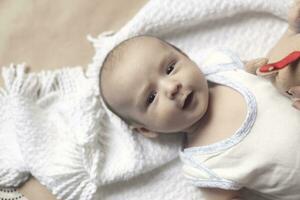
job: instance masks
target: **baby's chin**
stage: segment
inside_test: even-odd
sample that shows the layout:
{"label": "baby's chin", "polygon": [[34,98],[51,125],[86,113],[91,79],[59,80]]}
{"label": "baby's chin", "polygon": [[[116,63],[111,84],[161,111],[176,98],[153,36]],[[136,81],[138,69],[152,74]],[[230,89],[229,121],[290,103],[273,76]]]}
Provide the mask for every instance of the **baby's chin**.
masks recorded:
{"label": "baby's chin", "polygon": [[195,120],[192,121],[194,122],[187,124],[182,124],[181,126],[173,127],[173,129],[170,129],[170,125],[168,129],[169,130],[163,129],[148,129],[153,131],[163,135],[163,134],[167,134],[182,133],[189,133],[193,132],[193,130],[197,129],[197,128],[201,122],[201,118],[203,117],[199,117]]}
{"label": "baby's chin", "polygon": [[203,104],[201,108],[199,108],[199,112],[197,114],[194,118],[194,120],[191,120],[194,122],[189,126],[193,129],[197,128],[197,127],[201,126],[202,123],[205,123],[205,115],[207,114],[208,108],[208,104],[203,105],[205,104]]}

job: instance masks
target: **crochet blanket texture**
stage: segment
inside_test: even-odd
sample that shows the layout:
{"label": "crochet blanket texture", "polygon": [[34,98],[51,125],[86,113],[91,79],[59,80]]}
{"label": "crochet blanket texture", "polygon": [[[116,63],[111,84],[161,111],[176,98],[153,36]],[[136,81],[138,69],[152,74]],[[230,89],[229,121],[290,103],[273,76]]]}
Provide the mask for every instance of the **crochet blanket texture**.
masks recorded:
{"label": "crochet blanket texture", "polygon": [[93,199],[114,200],[124,199],[187,200],[202,199],[201,193],[184,179],[181,173],[181,164],[178,158],[178,152],[181,145],[181,135],[164,136],[156,140],[151,140],[129,132],[124,125],[114,123],[110,115],[105,112],[99,99],[99,70],[105,56],[118,43],[130,37],[143,34],[157,36],[170,42],[183,50],[199,64],[208,47],[225,47],[237,52],[243,60],[264,56],[286,29],[287,10],[292,0],[234,0],[230,1],[216,0],[150,0],[122,29],[115,33],[107,32],[95,38],[88,36],[95,48],[95,54],[86,72],[82,66],[72,67],[66,67],[53,71],[44,71],[37,73],[26,73],[26,64],[14,64],[2,68],[2,75],[4,79],[5,87],[0,89],[0,187],[16,187],[27,180],[31,174],[50,190],[59,199],[70,200],[74,199],[87,200]]}

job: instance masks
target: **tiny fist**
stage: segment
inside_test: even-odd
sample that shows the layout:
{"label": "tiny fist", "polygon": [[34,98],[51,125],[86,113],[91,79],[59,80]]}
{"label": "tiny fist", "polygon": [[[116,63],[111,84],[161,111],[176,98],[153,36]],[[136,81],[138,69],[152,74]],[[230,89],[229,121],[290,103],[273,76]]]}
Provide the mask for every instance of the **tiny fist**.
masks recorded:
{"label": "tiny fist", "polygon": [[262,66],[266,64],[267,64],[268,60],[267,58],[258,58],[256,59],[255,59],[245,62],[245,68],[247,72],[254,74],[256,74],[256,70]]}
{"label": "tiny fist", "polygon": [[268,58],[259,58],[256,63],[256,66],[259,67],[260,67],[267,64],[268,62]]}

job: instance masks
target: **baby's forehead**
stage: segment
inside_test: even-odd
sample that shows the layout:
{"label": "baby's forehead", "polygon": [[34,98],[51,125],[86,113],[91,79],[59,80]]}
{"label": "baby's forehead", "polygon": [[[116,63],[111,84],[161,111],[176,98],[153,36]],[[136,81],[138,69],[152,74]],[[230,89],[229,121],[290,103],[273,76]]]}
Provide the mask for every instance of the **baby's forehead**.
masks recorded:
{"label": "baby's forehead", "polygon": [[123,49],[119,56],[115,58],[119,60],[117,62],[118,67],[116,68],[123,68],[125,64],[126,66],[130,66],[130,68],[134,68],[134,66],[137,66],[142,68],[151,66],[155,63],[164,58],[168,54],[172,51],[172,47],[169,46],[161,40],[155,38],[151,38],[147,37],[147,38],[142,37],[144,38],[139,38],[134,41],[133,40],[131,44],[130,42],[125,49]]}
{"label": "baby's forehead", "polygon": [[158,59],[164,55],[171,51],[177,50],[171,45],[170,45],[162,40],[154,37],[148,37],[142,36],[140,37],[131,39],[119,53],[119,56],[115,57],[119,61],[115,61],[119,64],[129,63],[134,64],[133,62],[148,62],[155,59]]}
{"label": "baby's forehead", "polygon": [[[180,49],[174,45],[166,41],[156,37],[150,36],[138,36],[125,41],[125,50],[120,53],[125,56],[130,55],[131,49],[136,54],[142,53],[146,53],[150,51],[154,56],[162,52],[160,51],[168,52],[172,51],[180,54],[188,58],[187,54]],[[121,59],[122,56],[120,54],[119,58]]]}

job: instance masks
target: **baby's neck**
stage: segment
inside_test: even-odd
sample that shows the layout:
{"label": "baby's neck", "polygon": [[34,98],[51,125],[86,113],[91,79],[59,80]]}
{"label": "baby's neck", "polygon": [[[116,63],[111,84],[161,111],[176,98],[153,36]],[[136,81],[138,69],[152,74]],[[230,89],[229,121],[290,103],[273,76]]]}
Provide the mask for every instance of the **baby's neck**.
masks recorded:
{"label": "baby's neck", "polygon": [[195,129],[191,132],[187,134],[187,147],[198,146],[202,146],[211,144],[225,139],[233,135],[236,130],[240,127],[246,116],[247,107],[244,99],[241,94],[234,90],[228,87],[220,85],[214,84],[209,88],[209,102],[206,114],[199,120],[197,125]]}

